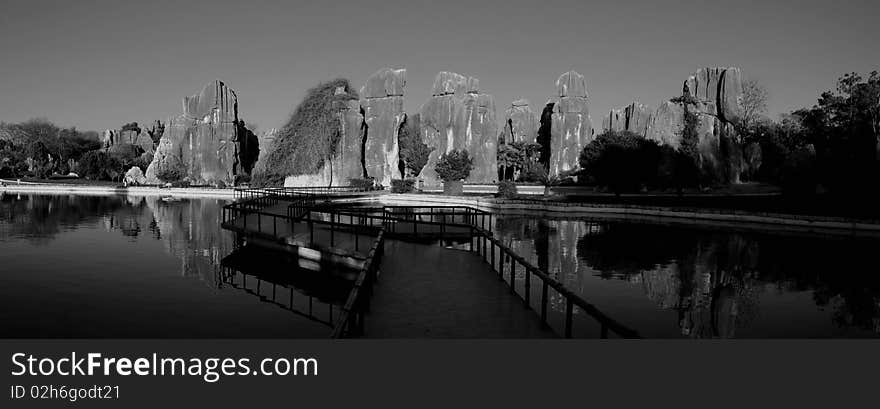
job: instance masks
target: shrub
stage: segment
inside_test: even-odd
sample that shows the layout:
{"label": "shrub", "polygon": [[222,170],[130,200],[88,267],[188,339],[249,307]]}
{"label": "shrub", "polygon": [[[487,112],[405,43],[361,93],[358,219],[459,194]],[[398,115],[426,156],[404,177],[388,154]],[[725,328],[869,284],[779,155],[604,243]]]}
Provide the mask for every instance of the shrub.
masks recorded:
{"label": "shrub", "polygon": [[415,179],[391,179],[391,193],[412,193],[415,189]]}
{"label": "shrub", "polygon": [[466,150],[453,150],[441,155],[435,167],[435,170],[439,178],[445,182],[465,180],[469,175],[473,167],[473,161]]}
{"label": "shrub", "polygon": [[100,150],[94,150],[86,153],[81,157],[77,164],[77,172],[80,177],[92,180],[113,180],[122,172],[123,164],[115,157]]}
{"label": "shrub", "polygon": [[156,175],[159,180],[166,182],[177,182],[185,179],[187,175],[187,172],[182,161],[176,156],[169,156],[158,168]]}
{"label": "shrub", "polygon": [[360,190],[366,191],[375,190],[375,182],[374,178],[353,178],[348,180],[349,186],[356,188]]}
{"label": "shrub", "polygon": [[498,196],[505,198],[512,198],[516,196],[518,192],[517,191],[517,187],[515,183],[511,181],[501,181],[498,185]]}
{"label": "shrub", "polygon": [[625,191],[636,191],[643,187],[656,184],[661,151],[659,145],[655,141],[647,140],[635,134],[626,131],[620,132],[610,131],[599,136],[584,148],[579,158],[580,165],[584,174],[592,178],[597,184],[608,187],[617,193]]}

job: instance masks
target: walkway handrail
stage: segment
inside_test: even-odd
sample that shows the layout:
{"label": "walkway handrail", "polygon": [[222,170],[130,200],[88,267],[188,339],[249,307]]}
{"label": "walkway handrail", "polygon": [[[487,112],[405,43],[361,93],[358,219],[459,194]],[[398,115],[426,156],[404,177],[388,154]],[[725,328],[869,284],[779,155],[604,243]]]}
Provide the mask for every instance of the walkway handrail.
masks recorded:
{"label": "walkway handrail", "polygon": [[[239,202],[224,206],[223,221],[232,220],[237,213],[258,214],[258,231],[263,232],[259,222],[262,215],[274,218],[281,218],[288,222],[307,219],[311,230],[314,223],[329,224],[331,228],[331,246],[333,241],[335,226],[370,226],[378,229],[377,239],[373,243],[344,309],[343,315],[334,329],[333,336],[339,337],[363,333],[364,312],[368,309],[369,299],[384,249],[383,239],[386,232],[396,233],[394,222],[404,221],[413,223],[413,233],[418,235],[417,224],[440,225],[442,235],[446,226],[467,229],[470,233],[469,250],[480,255],[502,279],[509,273],[509,280],[505,280],[513,293],[521,297],[528,308],[531,308],[531,277],[537,277],[541,282],[540,319],[549,326],[548,315],[549,289],[556,291],[565,301],[564,337],[572,338],[574,307],[578,308],[601,325],[601,338],[607,338],[608,330],[624,338],[640,338],[638,333],[604,314],[597,308],[502,243],[491,231],[491,213],[465,206],[383,206],[381,215],[368,213],[378,212],[380,208],[359,208],[317,207],[313,197],[297,197],[288,207],[286,216],[261,211],[259,207],[276,204],[281,196],[277,193],[269,193],[243,202]],[[516,277],[517,263],[524,272],[524,292],[521,296],[516,291]],[[330,221],[312,219],[312,213],[330,213]],[[424,221],[411,216],[430,215],[431,221]],[[349,216],[349,224],[344,223],[340,216]],[[447,222],[445,216],[453,216],[453,222]],[[459,224],[455,219],[456,215],[463,216]],[[439,222],[433,221],[436,216],[443,216]],[[373,223],[377,220],[381,222],[381,228]]]}
{"label": "walkway handrail", "polygon": [[352,289],[331,335],[332,338],[340,338],[363,334],[364,328],[364,315],[369,309],[369,301],[373,292],[373,286],[378,278],[378,268],[384,253],[384,230],[380,230],[371,248]]}
{"label": "walkway handrail", "polygon": [[[578,307],[601,325],[600,338],[607,338],[608,329],[622,338],[641,338],[637,331],[631,329],[607,316],[597,308],[537,267],[505,245],[490,232],[477,226],[471,226],[473,231],[477,233],[478,242],[482,241],[483,246],[470,244],[471,250],[476,252],[485,258],[489,254],[491,267],[499,274],[499,278],[503,279],[505,271],[504,255],[509,259],[509,284],[511,291],[515,293],[516,271],[514,261],[522,266],[525,272],[523,301],[530,309],[531,293],[531,274],[540,279],[542,283],[540,316],[542,321],[547,323],[547,313],[548,291],[550,287],[566,299],[564,333],[564,338],[572,338],[574,306]],[[495,248],[498,248],[499,261],[496,268]],[[487,243],[491,245],[490,249],[485,248]]]}

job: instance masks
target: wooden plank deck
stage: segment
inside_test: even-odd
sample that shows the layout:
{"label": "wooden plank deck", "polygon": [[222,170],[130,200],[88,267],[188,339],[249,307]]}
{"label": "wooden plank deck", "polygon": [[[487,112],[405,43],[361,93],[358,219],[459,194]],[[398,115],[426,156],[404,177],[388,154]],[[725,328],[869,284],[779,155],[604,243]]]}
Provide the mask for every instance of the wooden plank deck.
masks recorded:
{"label": "wooden plank deck", "polygon": [[538,315],[532,310],[526,308],[519,298],[511,294],[509,289],[478,255],[466,251],[386,239],[384,256],[380,269],[380,275],[366,320],[365,336],[369,338],[551,338],[557,336],[550,329],[543,326]]}

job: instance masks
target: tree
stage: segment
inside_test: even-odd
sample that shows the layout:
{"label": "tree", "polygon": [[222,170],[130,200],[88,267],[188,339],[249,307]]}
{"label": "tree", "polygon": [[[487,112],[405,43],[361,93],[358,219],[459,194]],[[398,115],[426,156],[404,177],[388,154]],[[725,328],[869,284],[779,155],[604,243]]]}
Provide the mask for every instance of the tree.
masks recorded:
{"label": "tree", "polygon": [[427,163],[430,153],[432,149],[422,142],[419,132],[420,126],[420,114],[407,115],[403,123],[400,128],[398,140],[399,142],[399,152],[401,165],[400,168],[401,172],[404,176],[413,177],[418,175]]}
{"label": "tree", "polygon": [[467,178],[473,168],[473,161],[467,150],[453,150],[441,155],[435,167],[435,170],[439,178],[445,182],[461,181]]}
{"label": "tree", "polygon": [[747,79],[743,84],[743,89],[742,110],[740,118],[736,126],[739,135],[745,137],[766,113],[767,107],[768,92],[756,79]]}
{"label": "tree", "polygon": [[579,158],[579,164],[585,175],[590,177],[599,184],[608,187],[616,193],[637,190],[647,186],[656,184],[660,159],[660,147],[655,141],[647,140],[640,136],[628,131],[610,131],[600,135],[583,149]]}

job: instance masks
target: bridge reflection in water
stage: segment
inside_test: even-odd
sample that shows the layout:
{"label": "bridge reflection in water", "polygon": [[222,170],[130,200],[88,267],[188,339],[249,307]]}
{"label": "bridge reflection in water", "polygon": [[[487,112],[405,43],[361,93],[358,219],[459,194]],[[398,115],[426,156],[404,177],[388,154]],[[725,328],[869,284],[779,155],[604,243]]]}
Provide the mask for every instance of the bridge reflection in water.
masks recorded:
{"label": "bridge reflection in water", "polygon": [[[240,190],[240,201],[223,207],[222,228],[236,232],[238,245],[263,247],[296,258],[296,264],[313,266],[315,271],[333,277],[348,277],[354,280],[334,326],[332,336],[508,338],[546,337],[639,337],[637,332],[613,320],[496,239],[492,234],[493,222],[491,214],[470,207],[416,206],[352,207],[333,202],[329,196],[287,188]],[[282,269],[278,282],[303,272]],[[275,297],[255,291],[262,299],[275,301]]]}

